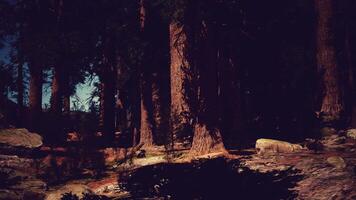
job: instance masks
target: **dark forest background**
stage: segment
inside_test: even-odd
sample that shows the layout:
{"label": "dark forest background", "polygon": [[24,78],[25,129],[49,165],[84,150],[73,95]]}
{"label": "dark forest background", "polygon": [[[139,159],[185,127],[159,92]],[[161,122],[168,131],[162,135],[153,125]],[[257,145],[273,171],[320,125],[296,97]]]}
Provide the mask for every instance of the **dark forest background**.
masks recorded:
{"label": "dark forest background", "polygon": [[[2,44],[10,53],[10,59],[1,58],[0,67],[0,118],[2,127],[25,127],[42,135],[48,144],[65,144],[68,133],[75,132],[85,141],[95,144],[128,147],[141,144],[146,147],[154,145],[164,145],[172,147],[179,144],[185,144],[200,153],[223,148],[239,148],[247,146],[257,138],[265,137],[294,141],[320,137],[325,127],[336,131],[356,125],[354,115],[355,77],[356,2],[351,0],[298,0],[290,1],[276,0],[270,1],[258,0],[86,0],[0,0],[0,36]],[[96,77],[100,78],[88,102],[89,111],[80,111],[70,106],[70,100],[75,93],[76,85]],[[49,108],[42,108],[43,84],[51,76],[51,94]]]}

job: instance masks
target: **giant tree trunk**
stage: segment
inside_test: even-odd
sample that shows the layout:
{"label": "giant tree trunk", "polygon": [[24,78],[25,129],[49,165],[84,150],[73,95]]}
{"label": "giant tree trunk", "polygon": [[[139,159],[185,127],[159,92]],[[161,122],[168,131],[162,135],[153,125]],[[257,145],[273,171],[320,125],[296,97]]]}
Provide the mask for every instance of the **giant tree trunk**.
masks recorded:
{"label": "giant tree trunk", "polygon": [[198,44],[199,52],[197,56],[198,86],[198,107],[196,123],[194,129],[194,136],[190,153],[194,155],[199,155],[217,152],[225,153],[226,151],[224,146],[219,128],[218,117],[219,119],[218,110],[218,86],[217,55],[217,48],[214,39],[215,39],[212,24],[208,24],[202,21]]}
{"label": "giant tree trunk", "polygon": [[[152,113],[150,109],[151,105],[152,98],[152,94],[151,90],[152,90],[150,79],[150,75],[147,71],[148,66],[144,66],[146,59],[144,54],[144,58],[140,70],[140,95],[141,99],[140,108],[141,117],[140,124],[140,140],[139,144],[143,144],[143,147],[149,147],[153,145],[153,127],[151,117]],[[146,14],[146,0],[140,0],[140,22],[142,35],[145,36]]]}
{"label": "giant tree trunk", "polygon": [[321,77],[321,86],[323,91],[320,111],[324,116],[322,120],[327,123],[333,123],[338,122],[341,118],[342,113],[344,109],[344,104],[340,87],[339,72],[339,67],[337,61],[337,57],[335,47],[335,31],[333,20],[334,15],[333,10],[333,0],[315,0],[315,6],[317,14],[317,25],[316,34],[317,42],[316,46],[317,56],[317,63],[318,71]]}
{"label": "giant tree trunk", "polygon": [[151,71],[152,77],[152,113],[153,117],[154,133],[153,138],[155,144],[160,145],[165,144],[168,140],[169,125],[170,103],[170,83],[169,60],[169,28],[168,24],[162,22],[162,19],[156,16],[155,15],[153,23],[155,25],[150,28],[151,33],[149,34],[155,37],[149,38],[151,42],[150,49],[147,53],[151,53],[147,55],[153,60],[147,62],[151,63],[151,66],[147,66],[154,71]]}
{"label": "giant tree trunk", "polygon": [[[221,130],[224,134],[222,136],[225,142],[223,143],[227,146],[235,146],[245,139],[246,135],[243,135],[243,129],[242,106],[242,94],[240,86],[239,78],[238,80],[239,75],[237,71],[236,60],[235,56],[233,55],[237,49],[232,48],[228,50],[220,48],[219,51],[219,65],[218,63],[219,71],[219,106],[221,110],[221,120],[220,122]],[[219,44],[225,44],[232,41],[224,41],[222,38],[222,42],[220,39]]]}
{"label": "giant tree trunk", "polygon": [[39,125],[42,108],[42,82],[43,84],[42,77],[42,70],[40,66],[36,65],[36,63],[32,62],[31,62],[29,66],[30,75],[30,79],[29,100],[29,110],[28,127],[30,131],[39,131]]}
{"label": "giant tree trunk", "polygon": [[141,3],[141,27],[143,39],[149,44],[145,47],[141,71],[141,134],[140,143],[145,145],[144,146],[160,145],[165,143],[168,131],[169,123],[168,117],[169,113],[169,90],[169,58],[167,57],[169,49],[169,35],[168,26],[161,18],[156,10],[152,8],[150,2],[142,0]]}
{"label": "giant tree trunk", "polygon": [[151,100],[148,99],[152,96],[147,96],[147,94],[145,94],[148,90],[144,91],[146,87],[144,86],[145,84],[143,80],[141,80],[141,112],[140,131],[140,140],[139,144],[143,144],[143,147],[148,148],[146,147],[151,147],[153,144],[153,133],[152,120],[150,116],[150,115],[153,112],[148,108],[152,106]]}
{"label": "giant tree trunk", "polygon": [[347,93],[346,91],[347,97],[344,98],[348,101],[345,103],[347,108],[346,109],[348,113],[348,126],[355,128],[356,126],[356,102],[355,104],[356,97],[355,84],[356,72],[354,62],[355,64],[355,58],[353,57],[354,49],[353,43],[354,45],[354,37],[355,33],[355,29],[353,25],[356,21],[355,20],[356,15],[353,9],[356,7],[356,3],[351,0],[346,0],[344,6],[346,14],[345,21],[346,25],[345,36],[345,44],[344,49],[346,57],[347,63],[347,71],[346,69],[347,77]]}
{"label": "giant tree trunk", "polygon": [[192,118],[191,113],[190,106],[187,99],[185,90],[185,86],[189,85],[188,73],[192,69],[188,61],[186,48],[187,42],[187,33],[183,29],[183,27],[179,27],[177,23],[172,22],[170,25],[170,50],[171,62],[170,66],[171,88],[171,121],[172,137],[172,142],[184,142],[184,139],[192,135],[191,118]]}

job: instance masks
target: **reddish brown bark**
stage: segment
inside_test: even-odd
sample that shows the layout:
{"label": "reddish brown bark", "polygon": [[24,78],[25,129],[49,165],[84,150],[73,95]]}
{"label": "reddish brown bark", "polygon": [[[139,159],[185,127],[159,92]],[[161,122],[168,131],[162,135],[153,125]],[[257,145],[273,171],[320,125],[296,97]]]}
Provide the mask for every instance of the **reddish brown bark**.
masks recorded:
{"label": "reddish brown bark", "polygon": [[190,106],[187,100],[186,95],[184,88],[185,81],[188,81],[188,77],[187,72],[191,70],[191,66],[189,64],[186,53],[187,37],[186,33],[183,29],[183,27],[179,27],[178,24],[174,22],[170,24],[170,50],[171,62],[170,66],[171,88],[171,125],[173,137],[173,141],[182,142],[184,136],[190,135],[190,133],[184,133],[185,130],[190,130],[190,125],[191,113]]}
{"label": "reddish brown bark", "polygon": [[115,126],[115,77],[115,73],[110,73],[110,70],[106,71],[105,71],[101,81],[100,88],[100,97],[99,118],[99,127],[105,138],[109,139],[113,139],[114,138]]}
{"label": "reddish brown bark", "polygon": [[63,112],[64,116],[68,115],[70,112],[70,96],[67,94],[66,93],[63,97]]}
{"label": "reddish brown bark", "polygon": [[56,115],[61,115],[62,111],[62,97],[63,91],[62,93],[63,88],[62,83],[62,74],[60,71],[59,67],[55,67],[54,70],[53,78],[51,88],[51,112]]}
{"label": "reddish brown bark", "polygon": [[141,68],[141,134],[140,143],[145,145],[144,146],[160,145],[165,143],[168,131],[169,123],[168,117],[169,113],[169,104],[170,100],[169,93],[169,59],[167,56],[169,49],[169,37],[168,24],[165,24],[157,12],[148,1],[143,0],[141,3],[140,15],[141,13],[141,24],[142,38],[148,43],[144,50],[143,60]]}
{"label": "reddish brown bark", "polygon": [[[140,105],[141,112],[140,129],[140,140],[139,144],[143,144],[143,147],[148,147],[153,145],[153,137],[152,122],[150,119],[151,112],[149,112],[149,108],[151,105],[150,100],[152,94],[148,91],[150,86],[149,77],[148,78],[149,75],[147,71],[147,66],[144,66],[146,60],[144,60],[141,66],[140,87],[140,98],[141,96]],[[145,36],[146,13],[146,1],[144,0],[140,0],[140,23],[142,35]]]}
{"label": "reddish brown bark", "polygon": [[31,62],[29,66],[30,75],[30,79],[29,100],[29,111],[28,126],[30,131],[38,131],[39,129],[39,125],[40,117],[42,109],[42,82],[43,84],[42,77],[42,71],[41,67],[34,62]]}
{"label": "reddish brown bark", "polygon": [[192,154],[199,155],[217,152],[225,153],[226,152],[218,124],[218,94],[217,51],[214,34],[214,28],[212,24],[208,24],[202,21],[198,44],[199,50],[197,59],[198,81],[198,109],[196,123],[194,129],[194,134],[192,146],[190,152]]}
{"label": "reddish brown bark", "polygon": [[152,128],[152,124],[149,118],[149,113],[147,107],[147,105],[145,105],[145,98],[143,94],[141,97],[141,110],[140,135],[140,140],[139,144],[143,144],[143,147],[149,147],[153,145],[153,137]]}
{"label": "reddish brown bark", "polygon": [[100,72],[100,83],[101,81],[100,88],[100,117],[99,115],[100,124],[99,124],[104,137],[108,142],[114,142],[115,134],[115,102],[117,71],[117,59],[115,43],[115,35],[110,33],[111,32],[106,32],[104,36],[104,43],[105,41],[103,55],[102,59],[103,65]]}
{"label": "reddish brown bark", "polygon": [[317,16],[317,25],[316,34],[317,42],[316,47],[317,55],[317,66],[319,73],[321,76],[321,86],[323,90],[321,106],[320,111],[326,116],[322,121],[329,122],[335,122],[339,120],[344,109],[344,104],[340,87],[339,72],[339,67],[337,61],[337,57],[335,47],[335,40],[334,36],[335,32],[333,25],[333,0],[315,0],[315,5]]}
{"label": "reddish brown bark", "polygon": [[345,40],[345,52],[347,63],[347,71],[346,69],[347,77],[347,84],[346,82],[347,88],[345,100],[348,102],[345,102],[346,106],[345,110],[347,110],[349,126],[352,127],[356,127],[356,105],[355,101],[356,97],[355,84],[355,72],[356,74],[354,63],[355,63],[354,59],[352,55],[354,51],[354,49],[352,45],[352,43],[354,43],[352,35],[353,35],[355,30],[354,30],[353,26],[354,20],[355,15],[353,9],[355,6],[353,2],[349,0],[344,2],[344,7],[346,11],[346,18],[345,23],[346,21]]}
{"label": "reddish brown bark", "polygon": [[106,75],[104,79],[104,83],[102,84],[103,90],[103,132],[105,137],[113,139],[114,138],[115,126],[115,82],[116,84],[115,78],[115,74],[113,70],[109,70]]}

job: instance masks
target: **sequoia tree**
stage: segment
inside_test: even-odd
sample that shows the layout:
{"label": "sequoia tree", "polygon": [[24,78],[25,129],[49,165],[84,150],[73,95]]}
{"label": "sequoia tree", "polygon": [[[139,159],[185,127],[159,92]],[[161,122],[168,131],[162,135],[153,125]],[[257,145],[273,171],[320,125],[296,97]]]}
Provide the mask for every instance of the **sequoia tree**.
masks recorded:
{"label": "sequoia tree", "polygon": [[[197,23],[195,24],[197,32],[197,46],[198,50],[196,53],[196,66],[197,72],[196,76],[198,88],[196,96],[197,94],[198,105],[196,115],[196,120],[194,126],[194,135],[192,145],[190,152],[192,154],[200,155],[215,152],[226,152],[223,142],[219,126],[218,103],[218,68],[217,55],[218,57],[216,39],[217,29],[216,25],[209,19],[204,19],[204,17],[198,17]],[[196,13],[200,14],[198,9]]]}
{"label": "sequoia tree", "polygon": [[[140,83],[141,109],[140,132],[140,141],[139,143],[144,145],[146,147],[152,146],[153,144],[153,134],[152,111],[151,109],[152,105],[152,89],[150,81],[150,75],[147,67],[144,66],[144,60],[141,65],[140,72]],[[146,12],[146,8],[147,1],[143,0],[141,0],[140,3],[140,21],[142,33],[143,35],[145,34]]]}
{"label": "sequoia tree", "polygon": [[159,145],[166,143],[168,128],[169,118],[165,116],[169,115],[169,104],[170,100],[169,93],[169,60],[168,56],[169,46],[169,35],[168,24],[164,22],[160,14],[159,9],[154,7],[152,3],[148,1],[141,1],[141,7],[140,11],[141,15],[141,22],[142,38],[145,43],[143,50],[143,56],[141,68],[141,135],[140,142],[146,146],[150,146],[154,144]]}
{"label": "sequoia tree", "polygon": [[342,97],[342,92],[340,88],[340,68],[339,64],[337,60],[337,56],[335,44],[335,23],[334,19],[335,15],[334,8],[334,1],[330,0],[315,0],[315,7],[317,15],[316,40],[316,56],[317,66],[318,72],[320,76],[320,84],[322,92],[320,113],[322,113],[323,118],[321,119],[325,122],[329,123],[333,123],[337,122],[341,119],[344,109],[344,101]]}
{"label": "sequoia tree", "polygon": [[183,26],[179,26],[175,21],[170,24],[170,48],[171,62],[170,66],[171,86],[171,125],[173,137],[173,141],[182,142],[184,136],[190,136],[192,128],[191,127],[191,110],[190,105],[186,96],[185,87],[187,83],[189,86],[189,78],[192,72],[188,73],[191,68],[187,55],[187,34],[185,29]]}
{"label": "sequoia tree", "polygon": [[33,58],[32,57],[32,61],[29,64],[30,80],[29,97],[29,109],[28,124],[29,130],[34,131],[38,131],[41,112],[42,112],[42,87],[43,81],[42,77],[43,75],[42,68],[41,64],[35,61],[37,59]]}

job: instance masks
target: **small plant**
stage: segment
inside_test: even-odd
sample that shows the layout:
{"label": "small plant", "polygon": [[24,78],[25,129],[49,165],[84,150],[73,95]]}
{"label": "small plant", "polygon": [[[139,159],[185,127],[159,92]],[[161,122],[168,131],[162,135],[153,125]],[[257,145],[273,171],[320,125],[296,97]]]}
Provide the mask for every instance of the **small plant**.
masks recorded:
{"label": "small plant", "polygon": [[79,200],[79,197],[77,195],[73,194],[71,193],[73,192],[68,192],[70,193],[66,193],[62,195],[61,200]]}

